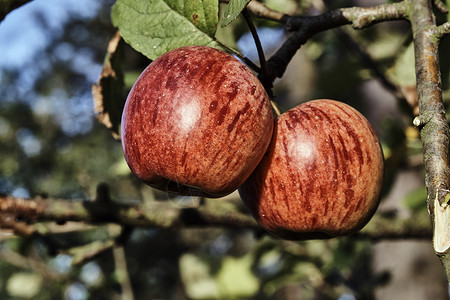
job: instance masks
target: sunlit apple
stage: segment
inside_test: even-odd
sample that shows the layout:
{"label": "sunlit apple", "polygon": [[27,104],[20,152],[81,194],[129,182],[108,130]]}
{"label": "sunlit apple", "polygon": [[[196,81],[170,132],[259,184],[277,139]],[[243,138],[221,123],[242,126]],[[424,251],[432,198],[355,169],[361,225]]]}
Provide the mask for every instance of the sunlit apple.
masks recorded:
{"label": "sunlit apple", "polygon": [[344,103],[331,100],[313,100],[300,105],[284,113],[277,119],[272,140],[268,151],[256,170],[239,190],[241,197],[257,221],[266,229],[275,235],[289,239],[324,238],[352,233],[362,228],[373,215],[379,203],[383,174],[383,156],[379,141],[369,122],[357,111]]}
{"label": "sunlit apple", "polygon": [[253,73],[241,62],[229,54],[212,48],[200,46],[178,48],[163,55],[150,64],[139,77],[128,96],[122,116],[121,133],[124,155],[129,166],[135,175],[151,186],[164,191],[188,195],[202,195],[210,197],[219,197],[232,192],[239,187],[257,166],[268,146],[273,132],[273,117],[268,97],[262,85]]}

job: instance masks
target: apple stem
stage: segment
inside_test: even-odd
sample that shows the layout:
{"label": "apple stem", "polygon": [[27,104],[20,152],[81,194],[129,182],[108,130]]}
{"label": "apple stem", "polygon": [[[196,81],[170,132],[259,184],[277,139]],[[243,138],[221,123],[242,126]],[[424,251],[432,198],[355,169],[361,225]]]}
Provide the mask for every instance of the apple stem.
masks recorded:
{"label": "apple stem", "polygon": [[274,112],[275,112],[276,116],[279,117],[282,113],[276,102],[272,100],[270,100],[270,103]]}
{"label": "apple stem", "polygon": [[265,58],[264,51],[255,26],[252,20],[249,12],[247,8],[248,7],[245,7],[242,12],[242,14],[247,24],[255,42],[259,58],[261,69],[263,75],[267,75],[268,73],[267,62]]}

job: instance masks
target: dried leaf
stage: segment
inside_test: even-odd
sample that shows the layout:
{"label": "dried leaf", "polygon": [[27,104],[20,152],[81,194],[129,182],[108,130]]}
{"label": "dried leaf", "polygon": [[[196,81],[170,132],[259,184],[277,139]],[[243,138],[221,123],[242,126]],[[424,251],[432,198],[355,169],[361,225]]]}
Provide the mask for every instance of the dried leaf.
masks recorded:
{"label": "dried leaf", "polygon": [[110,129],[114,138],[120,139],[120,124],[122,112],[126,98],[123,93],[124,89],[124,76],[121,68],[122,62],[122,54],[123,40],[122,40],[119,32],[117,32],[108,45],[108,50],[107,57],[102,69],[100,77],[97,83],[93,85],[92,90],[94,101],[94,109],[95,115],[98,121]]}

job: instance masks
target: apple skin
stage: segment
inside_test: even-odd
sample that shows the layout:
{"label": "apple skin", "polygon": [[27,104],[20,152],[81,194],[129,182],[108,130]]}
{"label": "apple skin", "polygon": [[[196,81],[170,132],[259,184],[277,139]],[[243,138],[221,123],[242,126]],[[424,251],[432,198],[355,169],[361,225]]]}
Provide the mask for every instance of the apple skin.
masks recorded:
{"label": "apple skin", "polygon": [[256,167],[263,156],[270,142],[273,130],[273,114],[267,94],[257,77],[242,63],[231,55],[216,49],[204,46],[187,46],[170,51],[159,57],[144,70],[130,91],[122,114],[121,133],[122,146],[125,158],[132,172],[139,178],[152,187],[171,193],[212,197],[220,197],[235,191],[246,179]]}
{"label": "apple skin", "polygon": [[272,141],[266,154],[257,168],[239,190],[242,199],[260,225],[273,235],[286,239],[297,240],[329,238],[349,234],[361,229],[371,218],[379,205],[384,169],[384,159],[379,141],[372,127],[362,114],[348,105],[334,100],[321,99],[306,102],[282,114],[276,121]]}

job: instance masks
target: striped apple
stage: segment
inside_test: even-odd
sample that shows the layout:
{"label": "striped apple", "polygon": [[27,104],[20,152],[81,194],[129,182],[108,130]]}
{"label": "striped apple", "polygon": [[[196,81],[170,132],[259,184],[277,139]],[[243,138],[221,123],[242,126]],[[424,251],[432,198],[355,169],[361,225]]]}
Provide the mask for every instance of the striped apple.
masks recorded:
{"label": "striped apple", "polygon": [[127,99],[122,116],[121,131],[122,145],[125,158],[132,172],[150,186],[165,191],[185,195],[201,195],[211,197],[219,197],[231,193],[241,185],[256,167],[269,145],[273,130],[273,116],[268,97],[261,83],[245,65],[231,55],[209,47],[199,46],[189,46],[170,51],[159,57],[146,68],[135,83]]}
{"label": "striped apple", "polygon": [[372,127],[362,114],[348,105],[338,101],[321,99],[304,103],[284,113],[277,119],[272,140],[268,150],[258,167],[239,190],[242,199],[258,222],[268,231],[279,237],[297,240],[315,238],[325,238],[352,233],[362,228],[370,219],[378,206],[382,184],[384,163],[380,143]]}

